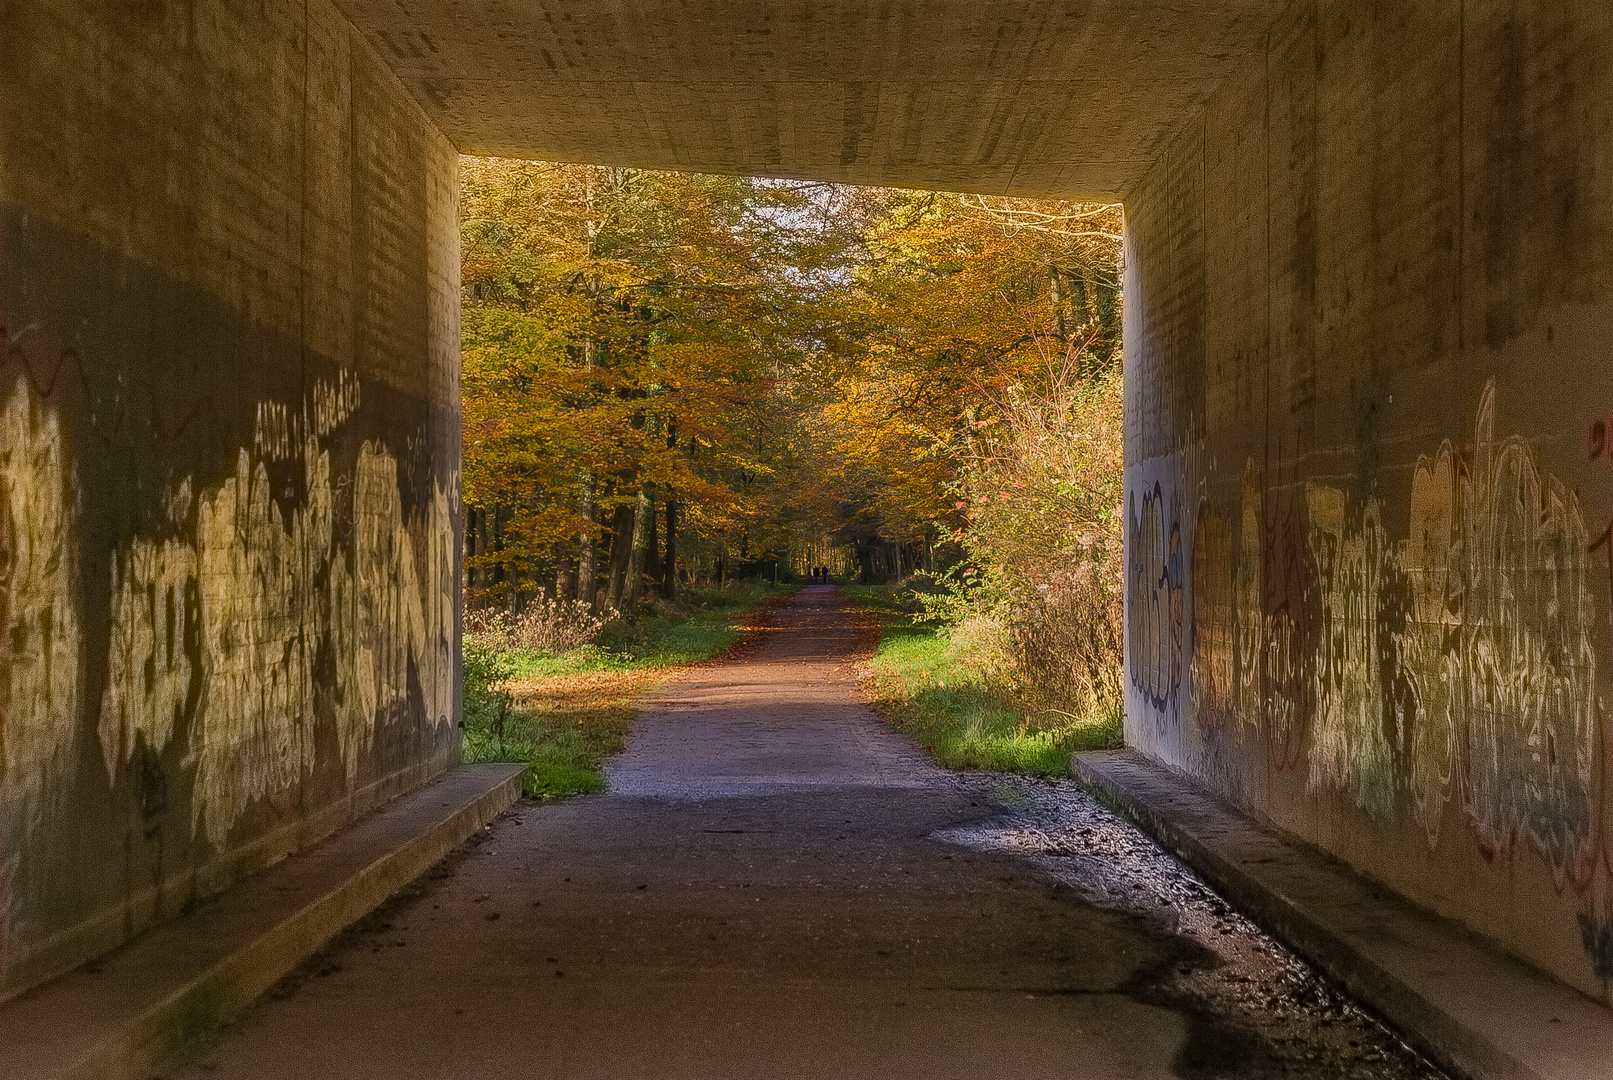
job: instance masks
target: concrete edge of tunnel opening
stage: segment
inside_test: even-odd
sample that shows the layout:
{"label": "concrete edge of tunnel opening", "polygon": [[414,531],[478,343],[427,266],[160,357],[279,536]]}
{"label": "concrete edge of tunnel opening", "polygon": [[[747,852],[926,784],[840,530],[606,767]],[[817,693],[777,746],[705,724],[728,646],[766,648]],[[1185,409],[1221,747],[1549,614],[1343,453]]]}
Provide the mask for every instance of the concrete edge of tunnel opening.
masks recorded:
{"label": "concrete edge of tunnel opening", "polygon": [[1608,1076],[1613,1068],[1613,1017],[1598,1003],[1453,922],[1413,904],[1307,844],[1230,806],[1221,798],[1134,749],[1073,753],[1068,764],[1072,777],[1101,803],[1138,826],[1186,863],[1238,910],[1284,943],[1383,1020],[1420,1055],[1459,1080],[1590,1080]]}
{"label": "concrete edge of tunnel opening", "polygon": [[242,1011],[321,948],[422,874],[520,798],[522,765],[463,765],[381,807],[317,845],[241,882],[186,914],[162,924],[98,960],[9,1001],[0,1012],[0,1057],[11,1080],[146,1080]]}

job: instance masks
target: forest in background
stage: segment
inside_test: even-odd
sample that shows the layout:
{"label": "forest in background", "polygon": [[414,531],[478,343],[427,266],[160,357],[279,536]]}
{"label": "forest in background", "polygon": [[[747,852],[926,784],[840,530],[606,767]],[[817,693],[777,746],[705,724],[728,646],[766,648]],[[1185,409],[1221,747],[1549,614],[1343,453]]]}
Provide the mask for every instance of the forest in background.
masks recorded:
{"label": "forest in background", "polygon": [[1077,711],[1119,708],[1121,529],[1119,207],[575,165],[467,158],[462,161],[463,399],[467,612],[480,629],[545,612],[555,649],[640,621],[690,588],[828,564],[844,580],[906,583],[909,607],[1012,659],[1013,680]]}

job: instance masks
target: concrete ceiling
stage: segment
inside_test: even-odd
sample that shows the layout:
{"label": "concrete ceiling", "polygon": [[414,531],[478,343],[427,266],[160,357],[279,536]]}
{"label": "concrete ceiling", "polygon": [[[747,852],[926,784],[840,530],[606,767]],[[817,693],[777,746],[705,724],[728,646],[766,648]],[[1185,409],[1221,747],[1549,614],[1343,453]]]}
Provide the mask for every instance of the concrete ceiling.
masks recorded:
{"label": "concrete ceiling", "polygon": [[461,151],[476,154],[1030,195],[1113,197],[1135,179],[1175,128],[1194,116],[1235,63],[1259,45],[1282,0],[715,0],[337,0],[346,14]]}

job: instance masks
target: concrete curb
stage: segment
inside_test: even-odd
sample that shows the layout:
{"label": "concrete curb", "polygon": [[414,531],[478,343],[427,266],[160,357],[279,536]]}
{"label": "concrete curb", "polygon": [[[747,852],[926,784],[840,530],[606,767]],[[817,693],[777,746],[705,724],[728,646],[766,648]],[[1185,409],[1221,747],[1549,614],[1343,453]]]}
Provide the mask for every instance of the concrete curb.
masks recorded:
{"label": "concrete curb", "polygon": [[1478,1080],[1604,1080],[1613,1073],[1613,1011],[1507,955],[1454,923],[1422,910],[1331,859],[1255,821],[1134,750],[1073,754],[1071,774],[1100,800],[1153,835],[1257,923],[1289,945],[1395,1027],[1411,1046],[1453,1075]]}
{"label": "concrete curb", "polygon": [[143,1080],[179,1052],[230,1019],[321,946],[431,866],[519,797],[522,765],[464,766],[384,807],[322,843],[240,883],[187,914],[166,923],[95,962],[19,997],[0,1011],[0,1055],[7,1078],[29,1080]]}

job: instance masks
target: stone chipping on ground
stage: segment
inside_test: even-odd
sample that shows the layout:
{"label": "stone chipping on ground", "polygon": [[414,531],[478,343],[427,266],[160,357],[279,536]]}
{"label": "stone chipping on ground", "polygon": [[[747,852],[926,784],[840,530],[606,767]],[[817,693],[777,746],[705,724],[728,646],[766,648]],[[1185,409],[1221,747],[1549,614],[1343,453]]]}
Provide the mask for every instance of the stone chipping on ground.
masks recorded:
{"label": "stone chipping on ground", "polygon": [[1067,888],[1087,902],[1133,914],[1195,940],[1215,955],[1216,963],[1173,968],[1158,985],[1147,989],[1173,1005],[1250,1028],[1280,1061],[1284,1072],[1362,1080],[1444,1080],[1444,1076],[1302,959],[1234,909],[1192,871],[1135,826],[1106,809],[1072,781],[969,771],[957,779],[974,800],[999,810],[995,817],[939,831],[936,839],[980,852],[992,852],[1024,861],[1060,888]]}

